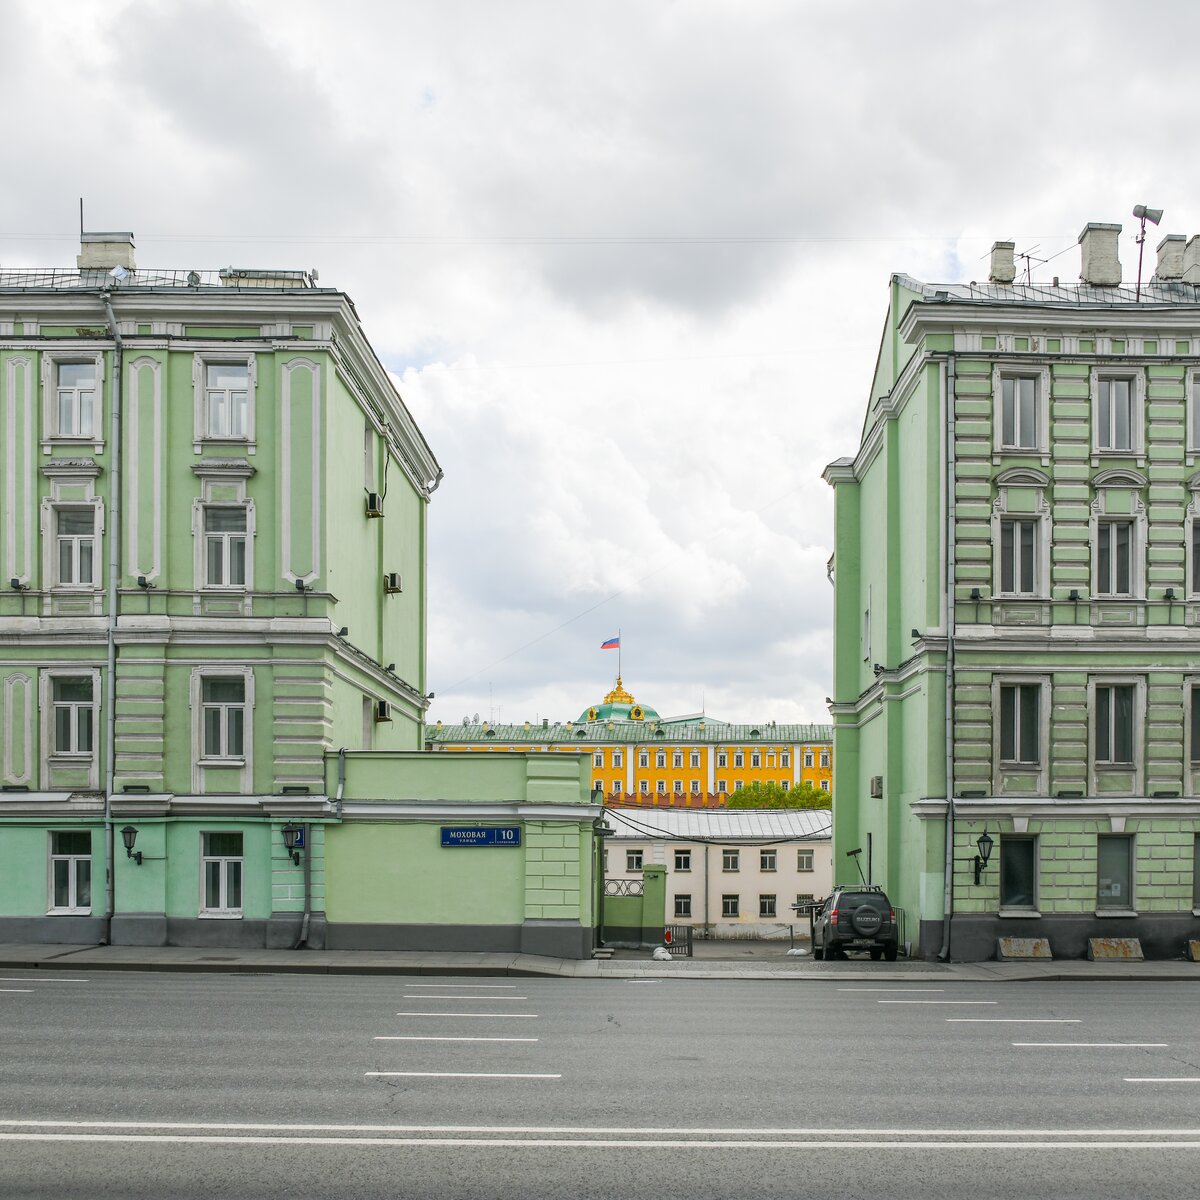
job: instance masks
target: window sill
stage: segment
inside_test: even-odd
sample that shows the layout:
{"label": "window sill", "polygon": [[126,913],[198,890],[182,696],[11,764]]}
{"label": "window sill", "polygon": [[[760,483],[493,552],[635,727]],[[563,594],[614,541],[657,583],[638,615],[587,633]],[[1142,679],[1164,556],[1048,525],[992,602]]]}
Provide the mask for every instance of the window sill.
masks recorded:
{"label": "window sill", "polygon": [[95,756],[91,751],[85,754],[77,754],[73,755],[60,753],[49,756],[46,764],[51,767],[70,768],[88,767],[93,764]]}
{"label": "window sill", "polygon": [[1109,909],[1096,909],[1094,915],[1098,918],[1104,919],[1111,918],[1135,918],[1139,915],[1136,910],[1128,909],[1119,909],[1111,908]]}
{"label": "window sill", "polygon": [[47,916],[92,916],[92,910],[89,906],[88,908],[53,908],[47,911]]}
{"label": "window sill", "polygon": [[1040,919],[1042,915],[1038,909],[1001,908],[998,913],[999,919]]}
{"label": "window sill", "polygon": [[243,913],[240,911],[225,912],[221,911],[199,911],[198,918],[204,920],[239,920],[243,919]]}
{"label": "window sill", "polygon": [[214,768],[218,769],[239,768],[245,768],[245,758],[239,758],[219,759],[213,758],[205,759],[203,758],[198,761],[197,765],[202,768]]}

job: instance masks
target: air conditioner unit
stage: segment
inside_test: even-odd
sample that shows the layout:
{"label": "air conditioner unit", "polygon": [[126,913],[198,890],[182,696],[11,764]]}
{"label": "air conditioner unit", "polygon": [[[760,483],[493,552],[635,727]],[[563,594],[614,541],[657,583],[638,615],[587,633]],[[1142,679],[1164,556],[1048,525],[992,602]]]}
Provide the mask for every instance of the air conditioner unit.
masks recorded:
{"label": "air conditioner unit", "polygon": [[381,495],[374,492],[368,492],[366,495],[366,516],[370,518],[383,517],[383,504]]}
{"label": "air conditioner unit", "polygon": [[392,572],[384,574],[384,591],[387,593],[399,593],[403,591],[401,574],[397,572]]}
{"label": "air conditioner unit", "polygon": [[881,775],[871,776],[870,783],[870,796],[873,798],[883,798],[883,778]]}
{"label": "air conditioner unit", "polygon": [[374,710],[374,718],[376,722],[390,722],[392,719],[390,702],[386,700],[376,700]]}

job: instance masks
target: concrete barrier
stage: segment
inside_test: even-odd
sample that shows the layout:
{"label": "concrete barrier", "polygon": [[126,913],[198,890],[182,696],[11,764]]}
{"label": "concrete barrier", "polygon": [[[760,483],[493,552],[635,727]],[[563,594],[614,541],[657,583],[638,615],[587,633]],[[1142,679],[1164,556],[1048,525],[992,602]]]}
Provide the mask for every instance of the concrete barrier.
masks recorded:
{"label": "concrete barrier", "polygon": [[1088,943],[1088,960],[1093,961],[1143,961],[1144,957],[1139,938],[1106,937],[1108,938],[1089,938]]}
{"label": "concrete barrier", "polygon": [[1004,936],[997,939],[997,960],[1002,961],[1039,960],[1049,960],[1053,958],[1048,938]]}

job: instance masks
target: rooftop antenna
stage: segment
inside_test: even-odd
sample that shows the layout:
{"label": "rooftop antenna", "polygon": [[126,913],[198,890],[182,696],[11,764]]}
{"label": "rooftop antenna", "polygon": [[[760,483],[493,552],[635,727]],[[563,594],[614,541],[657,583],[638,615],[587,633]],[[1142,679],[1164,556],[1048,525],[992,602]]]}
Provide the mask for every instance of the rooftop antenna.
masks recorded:
{"label": "rooftop antenna", "polygon": [[1160,223],[1164,210],[1150,208],[1143,204],[1135,204],[1131,214],[1140,221],[1140,230],[1135,239],[1139,247],[1138,274],[1135,302],[1140,301],[1140,295],[1144,247],[1146,236],[1146,226],[1147,220],[1156,226]]}
{"label": "rooftop antenna", "polygon": [[79,202],[80,224],[80,236],[82,241],[84,229],[84,201],[82,197],[80,197]]}
{"label": "rooftop antenna", "polygon": [[1040,250],[1040,245],[1036,245],[1023,252],[1018,252],[1016,256],[1024,261],[1024,282],[1028,285],[1032,283],[1032,263],[1043,265],[1050,260],[1041,258],[1035,256],[1034,251]]}

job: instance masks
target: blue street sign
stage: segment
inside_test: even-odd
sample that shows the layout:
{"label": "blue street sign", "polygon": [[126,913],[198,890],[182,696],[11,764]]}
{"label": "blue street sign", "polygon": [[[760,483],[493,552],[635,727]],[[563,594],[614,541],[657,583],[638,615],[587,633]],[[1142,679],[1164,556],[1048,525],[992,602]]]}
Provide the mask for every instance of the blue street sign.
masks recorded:
{"label": "blue street sign", "polygon": [[512,846],[521,846],[521,826],[509,826],[487,827],[474,826],[470,827],[441,827],[441,847]]}

